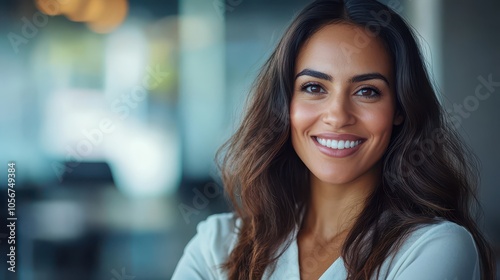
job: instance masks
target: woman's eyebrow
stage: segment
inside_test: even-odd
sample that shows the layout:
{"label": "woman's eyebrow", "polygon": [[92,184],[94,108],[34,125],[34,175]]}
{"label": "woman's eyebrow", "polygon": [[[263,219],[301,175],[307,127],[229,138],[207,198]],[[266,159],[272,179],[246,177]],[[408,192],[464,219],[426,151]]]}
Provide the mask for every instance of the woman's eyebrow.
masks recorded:
{"label": "woman's eyebrow", "polygon": [[372,73],[369,73],[365,74],[357,75],[351,78],[350,81],[352,83],[360,82],[375,79],[379,79],[383,81],[389,86],[389,82],[387,78],[381,74],[376,72]]}
{"label": "woman's eyebrow", "polygon": [[333,79],[331,75],[321,72],[306,68],[300,72],[295,76],[295,81],[298,77],[306,75],[314,77],[320,79],[326,80],[331,82]]}
{"label": "woman's eyebrow", "polygon": [[[349,82],[354,83],[375,79],[379,79],[383,81],[389,86],[389,82],[387,78],[383,75],[379,73],[375,72],[371,73],[364,74],[353,76],[349,81]],[[295,80],[296,79],[301,76],[305,76],[305,75],[329,81],[333,81],[333,77],[331,75],[318,71],[307,68],[300,72],[295,76]]]}

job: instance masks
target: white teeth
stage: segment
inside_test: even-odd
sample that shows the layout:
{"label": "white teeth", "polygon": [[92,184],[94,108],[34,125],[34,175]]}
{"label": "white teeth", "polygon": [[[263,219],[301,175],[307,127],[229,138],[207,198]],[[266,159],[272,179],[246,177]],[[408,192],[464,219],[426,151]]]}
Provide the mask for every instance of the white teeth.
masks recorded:
{"label": "white teeth", "polygon": [[326,146],[327,142],[325,139],[320,139],[318,138],[319,143],[324,146]]}
{"label": "white teeth", "polygon": [[332,140],[332,144],[331,148],[336,149],[338,149],[338,141],[336,140]]}
{"label": "white teeth", "polygon": [[338,149],[344,149],[344,140],[340,140],[338,144]]}
{"label": "white teeth", "polygon": [[354,141],[350,140],[338,140],[324,139],[316,137],[317,141],[323,146],[334,149],[345,149],[352,148],[358,145],[363,141],[359,140]]}

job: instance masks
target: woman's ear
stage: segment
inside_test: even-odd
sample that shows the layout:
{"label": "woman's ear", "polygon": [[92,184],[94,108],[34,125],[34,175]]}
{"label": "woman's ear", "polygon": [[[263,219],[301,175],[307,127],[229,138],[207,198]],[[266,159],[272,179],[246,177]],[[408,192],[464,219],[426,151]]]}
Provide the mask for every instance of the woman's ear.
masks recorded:
{"label": "woman's ear", "polygon": [[393,121],[393,125],[398,126],[396,125],[400,125],[404,120],[404,116],[401,114],[399,109],[397,110],[396,110]]}

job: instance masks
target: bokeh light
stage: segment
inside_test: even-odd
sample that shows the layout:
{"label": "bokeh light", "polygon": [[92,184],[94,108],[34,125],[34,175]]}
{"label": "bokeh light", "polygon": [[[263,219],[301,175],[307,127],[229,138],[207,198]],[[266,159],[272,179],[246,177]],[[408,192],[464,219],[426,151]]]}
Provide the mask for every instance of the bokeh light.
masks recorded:
{"label": "bokeh light", "polygon": [[108,33],[114,30],[124,22],[128,13],[129,5],[127,0],[108,0],[104,1],[100,0],[35,0],[36,7],[42,12],[50,16],[62,15],[66,16],[69,20],[77,22],[84,22],[93,31],[97,33]]}

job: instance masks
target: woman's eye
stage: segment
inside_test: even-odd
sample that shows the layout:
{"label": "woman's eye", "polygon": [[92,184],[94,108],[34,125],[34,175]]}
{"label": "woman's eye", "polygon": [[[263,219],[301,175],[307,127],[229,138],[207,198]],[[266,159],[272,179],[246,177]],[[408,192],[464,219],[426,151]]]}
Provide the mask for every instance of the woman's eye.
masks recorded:
{"label": "woman's eye", "polygon": [[302,87],[302,91],[303,91],[314,94],[324,93],[325,92],[323,88],[319,85],[315,84],[307,84],[303,86]]}
{"label": "woman's eye", "polygon": [[357,96],[361,96],[367,98],[375,98],[380,96],[380,94],[378,91],[378,90],[371,88],[364,88],[355,93]]}

